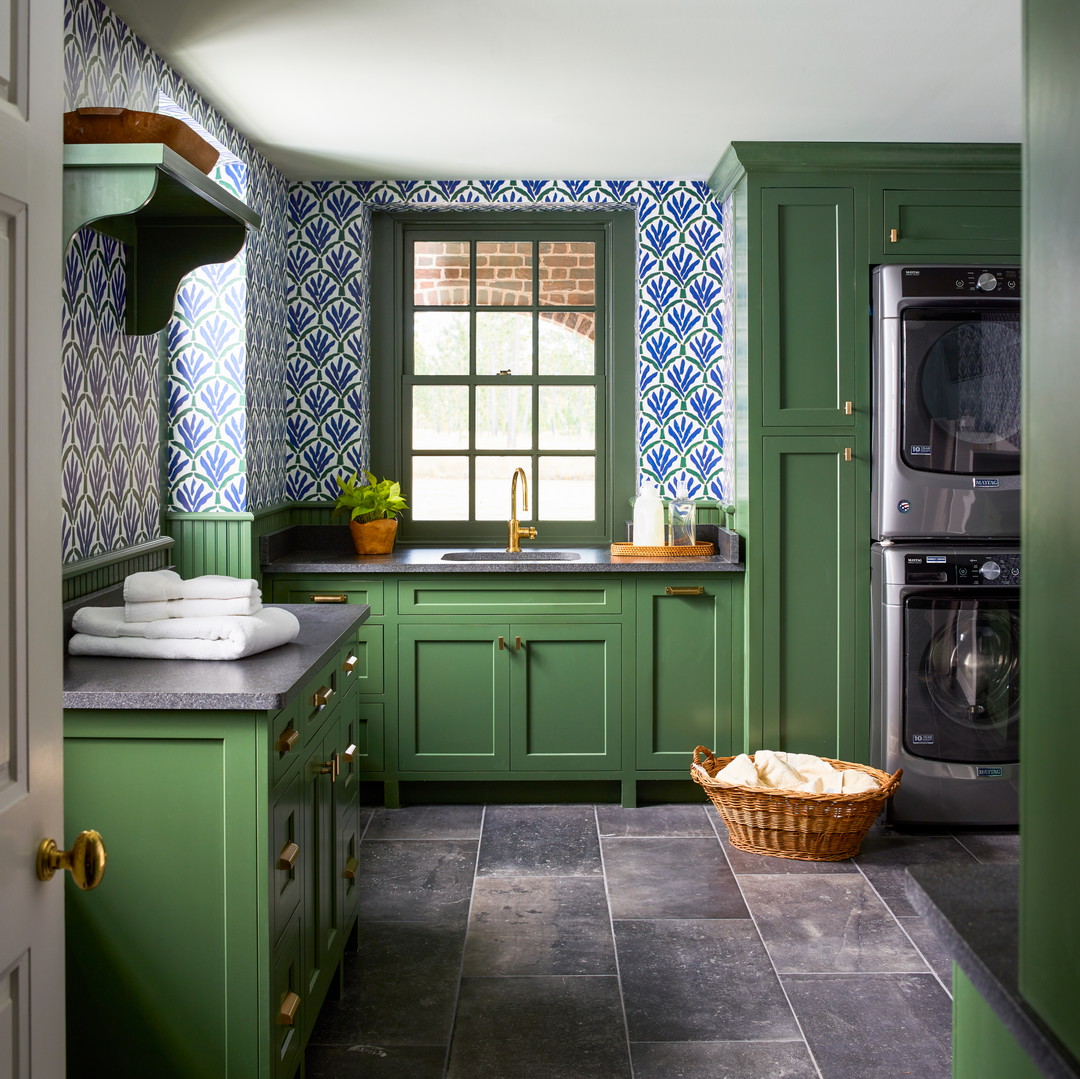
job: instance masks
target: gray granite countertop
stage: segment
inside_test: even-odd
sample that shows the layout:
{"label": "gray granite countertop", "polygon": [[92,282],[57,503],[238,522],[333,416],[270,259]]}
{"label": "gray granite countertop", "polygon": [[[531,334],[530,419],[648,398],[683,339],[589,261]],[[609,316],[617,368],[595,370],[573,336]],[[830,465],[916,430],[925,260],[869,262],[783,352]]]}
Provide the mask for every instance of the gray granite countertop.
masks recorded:
{"label": "gray granite countertop", "polygon": [[260,539],[262,572],[276,574],[346,574],[350,575],[432,573],[510,574],[561,573],[741,573],[746,569],[740,558],[740,538],[736,532],[713,525],[699,525],[700,539],[713,542],[718,553],[713,556],[672,557],[612,557],[609,545],[547,547],[541,542],[527,540],[520,555],[506,553],[495,541],[482,547],[418,546],[398,543],[389,555],[359,556],[353,549],[348,530],[341,526],[291,526]]}
{"label": "gray granite countertop", "polygon": [[274,604],[293,612],[301,622],[301,632],[295,641],[245,658],[231,661],[156,660],[77,656],[65,657],[63,707],[70,709],[119,709],[280,710],[297,694],[307,676],[330,658],[355,628],[367,620],[370,611],[367,605],[324,606],[300,604]]}
{"label": "gray granite countertop", "polygon": [[924,864],[909,867],[907,891],[912,905],[924,916],[958,964],[1016,1040],[1049,1079],[1079,1079],[1080,1068],[1022,998],[1018,989],[1019,877],[1017,866]]}

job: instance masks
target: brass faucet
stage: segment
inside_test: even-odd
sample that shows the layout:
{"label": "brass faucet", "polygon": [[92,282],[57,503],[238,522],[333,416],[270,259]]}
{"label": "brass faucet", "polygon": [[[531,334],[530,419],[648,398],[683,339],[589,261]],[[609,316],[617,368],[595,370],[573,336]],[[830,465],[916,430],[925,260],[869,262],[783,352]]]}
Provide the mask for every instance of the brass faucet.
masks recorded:
{"label": "brass faucet", "polygon": [[521,548],[519,542],[520,538],[536,538],[537,534],[535,527],[520,527],[517,517],[517,480],[520,475],[523,487],[523,497],[522,510],[528,510],[528,491],[526,474],[523,469],[519,467],[514,472],[511,484],[511,513],[509,523],[507,553],[521,553]]}

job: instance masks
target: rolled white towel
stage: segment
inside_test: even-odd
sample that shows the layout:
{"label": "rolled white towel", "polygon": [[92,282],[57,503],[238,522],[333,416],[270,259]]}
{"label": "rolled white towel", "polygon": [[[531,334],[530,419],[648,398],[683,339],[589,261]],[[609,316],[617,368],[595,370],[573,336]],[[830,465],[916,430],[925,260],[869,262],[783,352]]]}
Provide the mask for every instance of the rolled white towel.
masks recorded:
{"label": "rolled white towel", "polygon": [[164,619],[178,619],[201,617],[253,615],[261,609],[261,591],[257,589],[252,596],[228,599],[179,599],[157,602],[127,602],[124,607],[125,617],[130,622],[154,621]]}
{"label": "rolled white towel", "polygon": [[248,578],[241,578],[225,575],[204,575],[184,580],[173,570],[159,570],[134,573],[128,576],[124,583],[124,603],[153,602],[162,602],[181,599],[197,600],[206,599],[224,600],[229,599],[250,598],[259,594],[258,581]]}
{"label": "rolled white towel", "polygon": [[[213,619],[170,620],[166,626],[147,624],[149,632],[146,636],[136,637],[127,635],[114,637],[77,633],[70,640],[68,650],[70,654],[131,658],[221,660],[235,660],[290,642],[299,634],[300,626],[295,615],[280,608],[268,607],[251,616],[237,616]],[[163,636],[169,630],[172,636]]]}

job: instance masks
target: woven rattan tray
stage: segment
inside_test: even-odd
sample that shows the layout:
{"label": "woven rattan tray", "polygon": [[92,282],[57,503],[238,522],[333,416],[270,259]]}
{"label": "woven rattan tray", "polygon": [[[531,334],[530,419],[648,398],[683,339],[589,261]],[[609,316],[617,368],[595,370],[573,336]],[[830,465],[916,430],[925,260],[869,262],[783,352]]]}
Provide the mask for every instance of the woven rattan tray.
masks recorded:
{"label": "woven rattan tray", "polygon": [[628,543],[617,542],[610,545],[611,556],[669,557],[710,556],[715,554],[715,548],[712,542],[699,543],[694,545],[675,546],[671,545],[655,546],[645,546]]}
{"label": "woven rattan tray", "polygon": [[854,794],[815,794],[726,785],[714,783],[714,777],[733,757],[716,758],[708,748],[698,746],[690,770],[692,779],[701,786],[727,826],[731,844],[736,848],[753,853],[803,860],[840,861],[857,855],[866,834],[900,784],[901,770],[892,775],[867,766],[824,758],[838,769],[855,769],[869,774],[881,784],[878,790]]}

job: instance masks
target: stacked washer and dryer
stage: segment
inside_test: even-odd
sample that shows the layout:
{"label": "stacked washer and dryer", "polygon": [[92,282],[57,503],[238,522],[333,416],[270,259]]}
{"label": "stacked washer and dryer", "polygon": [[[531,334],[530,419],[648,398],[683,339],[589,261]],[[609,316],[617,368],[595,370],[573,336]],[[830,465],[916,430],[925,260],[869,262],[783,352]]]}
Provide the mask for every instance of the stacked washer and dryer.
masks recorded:
{"label": "stacked washer and dryer", "polygon": [[876,765],[890,772],[902,767],[905,777],[888,810],[892,822],[913,824],[1014,825],[1018,822],[1021,387],[1020,270],[1014,266],[893,265],[876,268],[873,283],[874,433],[872,467],[872,585],[873,607],[872,735]]}

